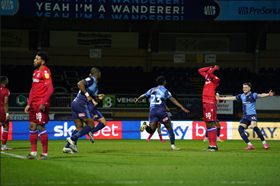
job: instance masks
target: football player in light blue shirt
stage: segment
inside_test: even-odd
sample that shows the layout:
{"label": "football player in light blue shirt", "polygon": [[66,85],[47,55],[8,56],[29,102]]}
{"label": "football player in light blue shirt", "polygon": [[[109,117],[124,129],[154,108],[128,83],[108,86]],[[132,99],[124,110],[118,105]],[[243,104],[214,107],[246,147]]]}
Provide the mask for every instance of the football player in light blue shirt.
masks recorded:
{"label": "football player in light blue shirt", "polygon": [[243,115],[240,121],[240,124],[238,130],[243,140],[248,144],[248,148],[244,148],[247,150],[251,150],[255,148],[254,147],[251,143],[246,135],[245,136],[244,129],[248,129],[248,126],[252,125],[253,130],[257,133],[258,136],[261,140],[266,150],[267,149],[269,148],[260,130],[257,126],[257,117],[255,105],[257,99],[260,98],[264,98],[269,96],[273,96],[275,93],[274,91],[273,93],[271,89],[269,93],[264,93],[260,94],[254,93],[251,92],[251,83],[248,82],[243,84],[243,94],[240,94],[236,96],[230,97],[219,97],[217,94],[216,99],[219,100],[229,100],[227,101],[234,100],[239,100],[239,98],[242,102],[243,108]]}
{"label": "football player in light blue shirt", "polygon": [[174,145],[175,141],[175,136],[171,125],[171,121],[170,118],[167,113],[166,108],[166,99],[169,99],[172,103],[181,108],[184,112],[188,113],[189,111],[182,106],[176,99],[172,97],[171,93],[165,88],[166,82],[165,78],[163,76],[159,76],[156,80],[158,86],[151,89],[144,94],[139,97],[135,102],[136,104],[143,99],[147,97],[150,97],[150,107],[149,120],[150,126],[147,125],[144,121],[140,129],[141,133],[142,132],[146,129],[146,130],[149,134],[153,134],[157,128],[157,124],[160,120],[160,123],[165,125],[165,126],[168,131],[171,144],[171,150],[180,150],[180,148],[178,148]]}

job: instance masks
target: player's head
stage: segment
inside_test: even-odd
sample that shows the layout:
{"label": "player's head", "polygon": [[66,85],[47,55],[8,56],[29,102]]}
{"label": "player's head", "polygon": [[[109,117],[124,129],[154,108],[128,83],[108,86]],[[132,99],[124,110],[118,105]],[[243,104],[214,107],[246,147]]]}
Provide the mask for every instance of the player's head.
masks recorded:
{"label": "player's head", "polygon": [[[215,76],[218,76],[219,70],[219,68],[213,72],[214,77]],[[215,67],[216,66],[212,66],[209,70]]]}
{"label": "player's head", "polygon": [[4,85],[4,87],[7,83],[8,85],[8,78],[5,76],[1,76],[1,85]]}
{"label": "player's head", "polygon": [[250,82],[245,82],[247,83],[243,83],[243,91],[246,95],[249,91],[250,92],[252,86]]}
{"label": "player's head", "polygon": [[102,78],[101,77],[101,73],[99,69],[95,67],[94,67],[91,69],[90,76],[96,77],[98,79]]}
{"label": "player's head", "polygon": [[48,63],[49,58],[48,54],[44,52],[38,52],[36,56],[35,55],[34,64],[35,68],[39,68],[41,65],[45,65],[46,63],[47,61]]}
{"label": "player's head", "polygon": [[158,85],[162,85],[165,86],[166,85],[166,81],[164,77],[162,76],[158,76],[160,77],[157,77],[156,81]]}

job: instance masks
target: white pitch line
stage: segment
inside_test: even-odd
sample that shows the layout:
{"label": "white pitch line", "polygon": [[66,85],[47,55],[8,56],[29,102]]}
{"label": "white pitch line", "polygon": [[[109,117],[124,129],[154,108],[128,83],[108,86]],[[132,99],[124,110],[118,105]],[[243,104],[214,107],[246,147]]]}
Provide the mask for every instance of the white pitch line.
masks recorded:
{"label": "white pitch line", "polygon": [[2,154],[8,155],[19,158],[24,159],[26,159],[26,157],[14,154],[8,153],[1,151]]}

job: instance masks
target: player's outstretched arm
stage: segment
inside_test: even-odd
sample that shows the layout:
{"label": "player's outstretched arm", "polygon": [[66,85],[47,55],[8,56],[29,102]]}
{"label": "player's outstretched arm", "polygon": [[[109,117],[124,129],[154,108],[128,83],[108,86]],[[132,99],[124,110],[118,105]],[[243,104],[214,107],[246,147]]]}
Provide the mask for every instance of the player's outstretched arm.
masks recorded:
{"label": "player's outstretched arm", "polygon": [[236,97],[233,96],[229,97],[221,97],[217,94],[216,93],[216,98],[217,100],[221,100],[232,101],[237,100]]}
{"label": "player's outstretched arm", "polygon": [[171,97],[169,99],[172,103],[181,108],[184,112],[189,113],[190,111],[184,108],[175,98]]}
{"label": "player's outstretched arm", "polygon": [[265,93],[259,94],[258,95],[259,98],[263,98],[271,96],[274,96],[275,95],[275,91],[274,93],[271,89],[269,93]]}
{"label": "player's outstretched arm", "polygon": [[212,67],[203,67],[205,68],[201,68],[197,71],[205,78],[207,74],[207,71]]}
{"label": "player's outstretched arm", "polygon": [[138,104],[138,102],[147,97],[146,96],[145,94],[141,94],[143,95],[139,96],[135,102],[135,104]]}

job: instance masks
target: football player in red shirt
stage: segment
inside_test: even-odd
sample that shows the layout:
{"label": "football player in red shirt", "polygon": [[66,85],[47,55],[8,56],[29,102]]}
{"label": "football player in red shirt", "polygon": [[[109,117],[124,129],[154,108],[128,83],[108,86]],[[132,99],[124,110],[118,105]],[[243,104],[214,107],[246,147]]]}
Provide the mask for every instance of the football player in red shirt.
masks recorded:
{"label": "football player in red shirt", "polygon": [[33,81],[29,96],[28,104],[25,108],[25,113],[29,113],[29,120],[30,124],[29,129],[30,129],[30,133],[31,153],[27,157],[27,159],[37,159],[37,146],[38,132],[37,128],[39,129],[41,144],[42,144],[43,152],[38,159],[49,159],[47,154],[48,150],[48,135],[44,125],[48,123],[49,116],[50,100],[53,90],[52,77],[49,68],[46,67],[46,63],[49,59],[48,53],[42,52],[38,52],[34,60],[34,65],[36,69],[33,74]]}
{"label": "football player in red shirt", "polygon": [[6,146],[6,145],[8,137],[9,125],[8,101],[10,93],[10,92],[6,87],[6,86],[8,83],[9,82],[7,77],[5,76],[1,76],[1,116],[0,127],[1,129],[3,125],[3,133],[2,137],[3,137],[1,150],[11,150],[13,149]]}
{"label": "football player in red shirt", "polygon": [[205,67],[198,70],[201,75],[205,78],[205,84],[203,90],[202,100],[203,104],[203,109],[204,121],[205,121],[208,134],[209,142],[209,147],[204,150],[211,151],[217,151],[218,149],[216,142],[217,138],[217,134],[215,126],[215,121],[217,121],[217,115],[216,106],[217,100],[216,102],[215,92],[219,84],[220,80],[220,79],[213,74],[215,70],[219,70],[219,67],[216,65],[212,67]]}

